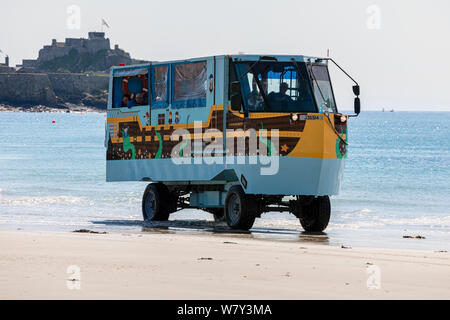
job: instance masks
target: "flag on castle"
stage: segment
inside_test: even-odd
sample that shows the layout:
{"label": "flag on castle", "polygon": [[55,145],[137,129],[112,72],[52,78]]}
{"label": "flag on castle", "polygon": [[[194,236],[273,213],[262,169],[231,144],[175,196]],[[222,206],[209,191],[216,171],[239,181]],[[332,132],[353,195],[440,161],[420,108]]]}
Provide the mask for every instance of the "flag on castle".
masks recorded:
{"label": "flag on castle", "polygon": [[105,27],[110,28],[109,24],[105,21],[106,20],[102,18],[102,26],[107,26]]}

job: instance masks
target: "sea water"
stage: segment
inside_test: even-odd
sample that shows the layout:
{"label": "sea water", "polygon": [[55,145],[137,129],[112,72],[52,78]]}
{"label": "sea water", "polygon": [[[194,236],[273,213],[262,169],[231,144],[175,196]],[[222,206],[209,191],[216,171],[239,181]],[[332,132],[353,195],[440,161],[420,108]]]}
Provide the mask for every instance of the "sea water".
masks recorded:
{"label": "sea water", "polygon": [[[244,236],[273,240],[310,241],[335,245],[444,250],[450,249],[450,112],[362,112],[358,118],[349,118],[349,146],[341,193],[332,197],[332,213],[330,223],[324,234],[313,235],[302,232],[298,219],[287,213],[267,213],[257,220],[252,231]],[[0,229],[72,231],[80,228],[111,232],[143,232],[156,229],[142,223],[141,201],[146,182],[105,183],[105,115],[97,113],[0,113]],[[202,232],[228,232],[225,225],[217,227],[210,214],[195,209],[186,209],[171,215],[170,222],[156,227],[175,232],[193,231]],[[426,239],[406,239],[402,236],[424,236]]]}

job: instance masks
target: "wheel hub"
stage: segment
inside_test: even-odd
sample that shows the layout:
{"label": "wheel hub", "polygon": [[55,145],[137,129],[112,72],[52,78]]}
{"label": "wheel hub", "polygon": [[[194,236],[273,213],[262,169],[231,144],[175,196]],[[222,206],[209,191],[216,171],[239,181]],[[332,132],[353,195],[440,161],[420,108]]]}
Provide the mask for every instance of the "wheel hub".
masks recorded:
{"label": "wheel hub", "polygon": [[230,221],[234,224],[235,222],[236,224],[239,219],[241,208],[240,209],[241,206],[239,197],[237,195],[233,195],[229,201],[228,213],[229,215]]}
{"label": "wheel hub", "polygon": [[150,219],[152,218],[154,214],[155,204],[155,199],[153,194],[151,193],[149,193],[146,198],[145,205],[145,209],[147,218]]}

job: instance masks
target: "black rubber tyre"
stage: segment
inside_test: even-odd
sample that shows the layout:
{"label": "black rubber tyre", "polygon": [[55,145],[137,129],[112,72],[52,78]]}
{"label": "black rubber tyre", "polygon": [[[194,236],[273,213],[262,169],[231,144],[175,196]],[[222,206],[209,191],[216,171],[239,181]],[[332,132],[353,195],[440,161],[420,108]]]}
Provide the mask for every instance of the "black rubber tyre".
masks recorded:
{"label": "black rubber tyre", "polygon": [[304,230],[310,232],[321,232],[325,230],[328,225],[330,217],[331,211],[331,207],[330,200],[328,196],[321,196],[321,197],[314,198],[310,204],[302,206],[299,220]]}
{"label": "black rubber tyre", "polygon": [[216,222],[221,222],[225,221],[225,217],[224,210],[223,208],[214,208],[213,213],[215,223]]}
{"label": "black rubber tyre", "polygon": [[167,221],[169,216],[169,194],[166,186],[156,183],[152,183],[147,186],[144,192],[143,196],[142,205],[142,209],[143,217],[144,221]]}
{"label": "black rubber tyre", "polygon": [[172,213],[177,211],[178,195],[175,191],[170,192],[166,185],[159,183],[158,186],[160,188],[160,192],[166,195],[167,207],[170,216],[171,212]]}
{"label": "black rubber tyre", "polygon": [[250,195],[246,195],[244,191],[240,185],[237,185],[230,188],[227,195],[225,203],[225,218],[227,223],[229,227],[233,229],[248,230],[253,226],[256,216],[256,201],[254,197]]}

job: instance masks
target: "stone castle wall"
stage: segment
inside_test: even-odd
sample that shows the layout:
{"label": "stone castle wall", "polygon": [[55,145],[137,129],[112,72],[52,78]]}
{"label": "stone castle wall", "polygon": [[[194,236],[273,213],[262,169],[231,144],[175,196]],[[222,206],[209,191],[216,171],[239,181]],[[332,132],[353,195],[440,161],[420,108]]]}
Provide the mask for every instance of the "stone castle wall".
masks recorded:
{"label": "stone castle wall", "polygon": [[82,98],[85,93],[95,93],[101,90],[107,90],[109,85],[109,76],[95,76],[83,74],[75,74],[53,73],[49,73],[48,76],[51,84],[54,91],[58,97],[70,102],[77,103]]}
{"label": "stone castle wall", "polygon": [[56,58],[61,57],[68,55],[70,51],[73,48],[69,47],[65,47],[49,46],[44,46],[44,48],[39,50],[39,56],[35,64],[35,66],[39,65],[42,62],[52,60]]}
{"label": "stone castle wall", "polygon": [[[99,90],[108,90],[109,81],[109,77],[105,76],[96,76],[81,74],[70,74],[54,73],[54,74],[0,73],[0,102],[13,105],[18,104],[24,104],[54,106],[65,102],[69,102],[77,104],[81,103],[87,94],[96,94]],[[106,104],[102,107],[106,108]]]}

